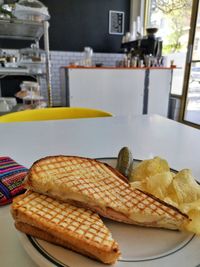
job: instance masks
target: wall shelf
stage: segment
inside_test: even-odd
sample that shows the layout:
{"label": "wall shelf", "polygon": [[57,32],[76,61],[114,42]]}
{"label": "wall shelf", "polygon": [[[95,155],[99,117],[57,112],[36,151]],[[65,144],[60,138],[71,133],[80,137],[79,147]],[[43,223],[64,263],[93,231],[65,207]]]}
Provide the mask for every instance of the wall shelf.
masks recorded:
{"label": "wall shelf", "polygon": [[[35,41],[39,48],[39,41],[42,36],[44,36],[44,45],[46,53],[46,69],[45,74],[41,73],[30,73],[28,69],[24,68],[0,68],[0,78],[7,76],[25,75],[38,78],[46,78],[47,89],[48,97],[48,106],[52,106],[52,102],[51,81],[51,68],[49,52],[49,36],[48,31],[49,25],[48,21],[40,22],[15,19],[12,18],[7,20],[0,20],[0,39],[9,39],[28,40]],[[1,95],[1,89],[0,92]]]}
{"label": "wall shelf", "polygon": [[25,20],[11,19],[9,20],[0,20],[0,38],[12,39],[29,40],[40,40],[40,39],[44,33],[44,30],[43,23],[39,22],[29,21]]}

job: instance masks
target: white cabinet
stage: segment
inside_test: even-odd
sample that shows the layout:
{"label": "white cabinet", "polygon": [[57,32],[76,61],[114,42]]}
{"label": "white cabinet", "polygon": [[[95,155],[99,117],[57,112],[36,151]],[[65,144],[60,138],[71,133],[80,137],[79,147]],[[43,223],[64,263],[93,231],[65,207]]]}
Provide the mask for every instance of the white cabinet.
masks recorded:
{"label": "white cabinet", "polygon": [[172,70],[170,69],[165,69],[161,70],[157,69],[151,69],[149,73],[149,78],[148,99],[148,106],[147,113],[150,114],[159,114],[159,115],[167,117],[168,113],[169,100],[170,96],[171,86],[172,74]]}
{"label": "white cabinet", "polygon": [[133,71],[127,70],[122,71],[118,69],[69,69],[69,80],[70,102],[70,106],[80,106],[101,109],[108,111],[115,115],[124,115],[141,114],[143,107],[143,91],[144,71],[138,70]]}
{"label": "white cabinet", "polygon": [[168,114],[168,106],[171,83],[171,76],[172,74],[171,69],[151,69],[105,68],[70,68],[63,67],[61,70],[61,83],[62,105],[65,106],[76,106],[100,109],[110,112],[114,115],[123,115],[128,116],[153,113],[165,116]]}

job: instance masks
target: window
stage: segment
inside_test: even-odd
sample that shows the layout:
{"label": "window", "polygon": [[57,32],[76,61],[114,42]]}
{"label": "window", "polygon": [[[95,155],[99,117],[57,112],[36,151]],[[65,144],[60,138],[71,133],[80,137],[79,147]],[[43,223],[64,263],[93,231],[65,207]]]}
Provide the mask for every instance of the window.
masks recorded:
{"label": "window", "polygon": [[147,27],[158,27],[159,31],[158,31],[157,35],[162,38],[163,42],[163,56],[167,57],[166,58],[167,64],[169,67],[172,60],[177,67],[174,71],[171,93],[175,95],[182,95],[185,67],[186,61],[187,47],[189,35],[190,26],[190,22],[192,7],[192,0],[150,0],[149,5],[147,17]]}

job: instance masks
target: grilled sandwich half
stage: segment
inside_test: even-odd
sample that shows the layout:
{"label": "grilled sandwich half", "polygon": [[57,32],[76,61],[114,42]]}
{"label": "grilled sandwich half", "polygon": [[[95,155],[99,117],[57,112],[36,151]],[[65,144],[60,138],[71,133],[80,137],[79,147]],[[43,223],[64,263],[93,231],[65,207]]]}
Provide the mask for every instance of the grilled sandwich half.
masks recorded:
{"label": "grilled sandwich half", "polygon": [[52,197],[56,199],[71,203],[77,206],[87,208],[92,210],[103,216],[117,221],[151,227],[155,227],[171,229],[181,229],[189,220],[187,216],[174,207],[160,200],[149,194],[133,188],[129,185],[125,177],[113,168],[104,163],[99,162],[93,159],[73,156],[63,156],[52,156],[40,159],[33,164],[28,173],[25,183],[25,187],[32,190]]}
{"label": "grilled sandwich half", "polygon": [[17,229],[23,232],[55,244],[63,246],[85,255],[99,260],[105,263],[110,264],[114,263],[118,258],[120,254],[118,245],[112,238],[111,234],[98,215],[91,211],[76,207],[67,203],[62,203],[44,195],[29,191],[23,195],[16,197],[11,207],[11,212],[15,221],[15,225]]}

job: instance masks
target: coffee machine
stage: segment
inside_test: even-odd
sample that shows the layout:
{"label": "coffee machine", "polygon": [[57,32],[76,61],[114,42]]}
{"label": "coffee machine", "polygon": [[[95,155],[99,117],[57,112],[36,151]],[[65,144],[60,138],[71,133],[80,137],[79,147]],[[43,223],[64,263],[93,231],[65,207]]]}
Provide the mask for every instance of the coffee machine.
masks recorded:
{"label": "coffee machine", "polygon": [[130,47],[131,48],[136,52],[134,53],[140,56],[140,58],[143,58],[145,54],[146,55],[151,55],[155,57],[161,57],[162,55],[162,41],[160,38],[156,37],[153,38],[149,36],[148,36],[141,39],[137,40],[131,42]]}
{"label": "coffee machine", "polygon": [[156,37],[155,34],[156,33],[158,29],[156,28],[148,28],[146,29],[147,35],[143,37],[141,37],[141,36],[132,41],[122,43],[121,47],[124,51],[126,53],[131,53],[135,58],[135,56],[139,58],[140,60],[144,60],[146,56],[150,56],[156,58],[154,59],[158,59],[162,57],[162,50],[163,42],[161,38],[160,37]]}

